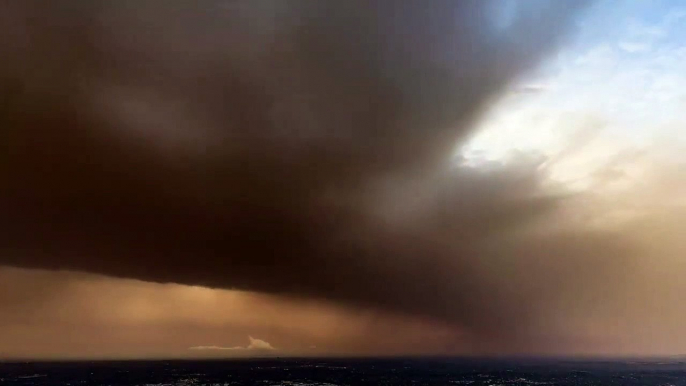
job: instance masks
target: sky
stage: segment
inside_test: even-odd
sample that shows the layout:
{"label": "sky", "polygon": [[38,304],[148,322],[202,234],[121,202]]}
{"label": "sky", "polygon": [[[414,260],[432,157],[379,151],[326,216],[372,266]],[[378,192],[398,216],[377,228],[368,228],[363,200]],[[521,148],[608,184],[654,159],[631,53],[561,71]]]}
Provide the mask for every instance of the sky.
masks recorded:
{"label": "sky", "polygon": [[0,77],[6,100],[0,118],[6,151],[0,157],[3,180],[0,249],[0,358],[198,358],[268,356],[391,355],[683,355],[686,339],[682,326],[686,242],[680,236],[680,225],[686,218],[686,136],[681,129],[686,121],[686,8],[678,1],[496,1],[368,2],[328,3],[301,1],[233,2],[210,0],[190,6],[179,1],[164,5],[64,0],[45,5],[35,1],[0,5],[3,62]]}

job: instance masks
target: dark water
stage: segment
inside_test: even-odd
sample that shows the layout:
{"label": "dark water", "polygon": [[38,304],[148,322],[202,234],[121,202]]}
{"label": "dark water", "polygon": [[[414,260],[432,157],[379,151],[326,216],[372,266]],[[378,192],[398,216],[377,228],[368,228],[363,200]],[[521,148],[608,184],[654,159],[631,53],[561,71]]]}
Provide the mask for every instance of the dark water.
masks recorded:
{"label": "dark water", "polygon": [[151,385],[356,385],[642,385],[686,385],[686,362],[647,362],[617,361],[593,362],[550,360],[477,360],[455,359],[375,359],[356,360],[347,359],[272,359],[266,360],[204,361],[160,361],[37,363],[0,363],[0,386],[27,385],[119,385],[126,386]]}

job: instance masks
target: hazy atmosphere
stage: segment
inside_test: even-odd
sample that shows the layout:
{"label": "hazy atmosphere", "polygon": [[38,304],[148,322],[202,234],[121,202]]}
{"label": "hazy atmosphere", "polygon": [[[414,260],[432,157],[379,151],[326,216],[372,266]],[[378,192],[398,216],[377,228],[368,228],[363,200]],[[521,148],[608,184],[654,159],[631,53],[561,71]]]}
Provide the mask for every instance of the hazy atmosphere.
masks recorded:
{"label": "hazy atmosphere", "polygon": [[680,1],[435,0],[259,1],[203,0],[195,2],[28,0],[0,3],[0,145],[0,358],[166,358],[272,356],[473,355],[686,355],[686,279],[686,240],[681,235],[686,208],[686,5]]}

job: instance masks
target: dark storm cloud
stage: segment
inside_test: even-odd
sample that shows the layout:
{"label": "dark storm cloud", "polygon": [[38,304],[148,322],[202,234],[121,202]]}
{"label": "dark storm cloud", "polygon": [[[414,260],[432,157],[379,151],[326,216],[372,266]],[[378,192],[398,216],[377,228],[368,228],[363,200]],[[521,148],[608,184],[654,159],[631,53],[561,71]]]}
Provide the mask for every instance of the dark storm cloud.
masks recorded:
{"label": "dark storm cloud", "polygon": [[560,40],[581,1],[552,1],[522,10],[504,32],[489,24],[490,1],[202,1],[198,2],[64,1],[2,3],[2,74],[2,226],[0,263],[16,266],[80,270],[146,280],[243,289],[423,315],[461,324],[475,331],[510,333],[529,326],[539,309],[572,286],[569,271],[594,277],[605,254],[622,255],[623,249],[612,237],[594,232],[535,236],[526,231],[553,212],[563,199],[542,194],[540,162],[521,159],[506,165],[448,167],[455,145],[467,139],[478,116],[520,73],[533,67]]}

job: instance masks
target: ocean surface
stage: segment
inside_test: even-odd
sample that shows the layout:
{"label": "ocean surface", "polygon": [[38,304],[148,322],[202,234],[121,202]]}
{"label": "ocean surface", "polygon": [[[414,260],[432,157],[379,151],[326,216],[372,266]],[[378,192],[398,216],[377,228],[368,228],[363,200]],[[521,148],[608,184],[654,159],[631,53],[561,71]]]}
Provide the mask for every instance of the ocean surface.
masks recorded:
{"label": "ocean surface", "polygon": [[29,385],[120,385],[124,386],[197,385],[288,385],[292,386],[317,385],[554,385],[686,385],[686,361],[590,361],[568,360],[487,360],[465,359],[263,359],[257,360],[195,361],[153,361],[45,362],[0,362],[0,386]]}

